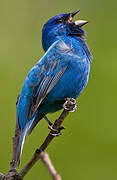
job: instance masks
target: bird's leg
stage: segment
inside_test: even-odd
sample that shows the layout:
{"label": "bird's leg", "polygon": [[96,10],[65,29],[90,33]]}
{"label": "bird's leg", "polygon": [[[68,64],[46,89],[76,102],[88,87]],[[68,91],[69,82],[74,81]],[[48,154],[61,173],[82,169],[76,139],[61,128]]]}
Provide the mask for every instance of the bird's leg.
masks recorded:
{"label": "bird's leg", "polygon": [[65,129],[65,127],[61,126],[60,125],[59,129],[55,129],[51,126],[48,127],[48,128],[56,133],[49,133],[53,136],[57,136],[62,135],[61,130]]}
{"label": "bird's leg", "polygon": [[53,126],[52,122],[48,119],[46,115],[45,114],[44,118],[47,122],[49,125],[49,126]]}
{"label": "bird's leg", "polygon": [[53,136],[57,136],[61,135],[61,132],[59,132],[63,129],[66,129],[62,126],[59,126],[61,127],[57,130],[53,128],[53,124],[51,122],[47,117],[45,114],[44,118],[48,123],[49,124],[48,128],[56,133],[52,134]]}
{"label": "bird's leg", "polygon": [[74,112],[77,108],[77,104],[75,99],[73,98],[65,98],[65,103],[63,104],[63,108],[68,111],[70,112]]}

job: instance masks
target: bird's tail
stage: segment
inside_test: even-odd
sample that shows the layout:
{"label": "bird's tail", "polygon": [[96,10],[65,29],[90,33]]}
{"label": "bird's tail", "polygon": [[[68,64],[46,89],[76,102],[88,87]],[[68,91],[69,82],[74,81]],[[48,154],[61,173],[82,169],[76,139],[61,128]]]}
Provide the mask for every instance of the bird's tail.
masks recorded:
{"label": "bird's tail", "polygon": [[20,159],[22,152],[25,139],[27,134],[29,135],[35,127],[38,122],[42,119],[44,115],[40,115],[40,117],[38,117],[38,112],[36,112],[32,118],[32,119],[29,120],[26,125],[24,129],[21,129],[20,135],[18,148],[17,151],[17,164],[19,167],[20,163]]}
{"label": "bird's tail", "polygon": [[17,163],[19,167],[20,164],[20,159],[22,152],[25,139],[27,133],[33,122],[34,121],[29,121],[26,126],[23,130],[21,130],[19,141],[19,143],[17,151]]}

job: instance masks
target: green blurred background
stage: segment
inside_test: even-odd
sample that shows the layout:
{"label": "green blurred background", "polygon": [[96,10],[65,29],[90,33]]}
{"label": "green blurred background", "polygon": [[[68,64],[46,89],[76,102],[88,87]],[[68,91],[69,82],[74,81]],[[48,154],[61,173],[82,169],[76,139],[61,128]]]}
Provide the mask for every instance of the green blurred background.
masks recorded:
{"label": "green blurred background", "polygon": [[[54,140],[47,149],[57,170],[62,176],[64,180],[78,179],[79,180],[104,180],[117,179],[117,108],[117,94],[116,96],[117,88],[117,19],[117,1],[113,0],[109,1],[105,0],[61,0],[57,1],[53,0],[49,1],[35,0],[0,0],[0,171],[4,173],[9,170],[9,163],[11,159],[12,149],[12,139],[14,132],[16,113],[15,103],[18,94],[20,93],[21,87],[28,72],[31,68],[43,54],[41,43],[41,30],[44,23],[51,17],[62,12],[69,12],[78,9],[82,10],[76,18],[87,19],[90,23],[84,27],[88,34],[87,41],[93,55],[94,59],[92,62],[90,77],[88,85],[83,94],[79,97],[78,102],[79,109],[75,113],[71,113],[64,123],[66,130],[62,133],[64,134]],[[21,166],[23,166],[29,158],[34,150],[41,144],[49,131],[46,122],[42,121],[32,134],[31,136],[26,139],[23,153]],[[43,164],[39,161],[26,177],[25,180],[50,179],[51,178]],[[48,117],[53,120],[57,118],[60,113],[59,111],[58,113],[49,115]]]}

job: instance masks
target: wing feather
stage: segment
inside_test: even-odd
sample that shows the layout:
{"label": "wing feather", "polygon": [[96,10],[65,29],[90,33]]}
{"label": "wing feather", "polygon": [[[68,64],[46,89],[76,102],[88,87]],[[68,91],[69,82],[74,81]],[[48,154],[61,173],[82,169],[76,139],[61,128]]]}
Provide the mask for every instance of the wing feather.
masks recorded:
{"label": "wing feather", "polygon": [[[29,118],[32,118],[34,114],[40,105],[41,103],[47,95],[54,87],[62,76],[66,70],[68,65],[68,62],[64,62],[63,55],[66,52],[68,52],[68,47],[64,45],[65,43],[61,40],[60,40],[54,44],[52,48],[51,46],[45,55],[41,60],[39,63],[39,66],[41,61],[40,72],[40,79],[36,87],[35,86],[32,95],[32,104],[30,109]],[[62,43],[64,46],[64,50],[63,52],[63,48]]]}

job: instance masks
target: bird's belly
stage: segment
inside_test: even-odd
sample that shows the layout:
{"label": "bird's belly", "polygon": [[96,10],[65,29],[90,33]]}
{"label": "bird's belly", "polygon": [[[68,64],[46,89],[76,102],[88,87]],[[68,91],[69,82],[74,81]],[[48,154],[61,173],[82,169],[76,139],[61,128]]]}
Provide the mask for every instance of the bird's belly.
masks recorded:
{"label": "bird's belly", "polygon": [[[89,74],[90,68],[90,63],[88,63],[86,64],[81,65],[79,64],[74,66],[70,66],[66,71],[64,74],[53,89],[52,90],[46,97],[42,103],[42,106],[39,108],[43,109],[48,112],[54,112],[62,108],[61,104],[66,97],[71,97],[76,99],[81,93],[85,87],[88,81]],[[44,108],[41,108],[42,107]]]}

